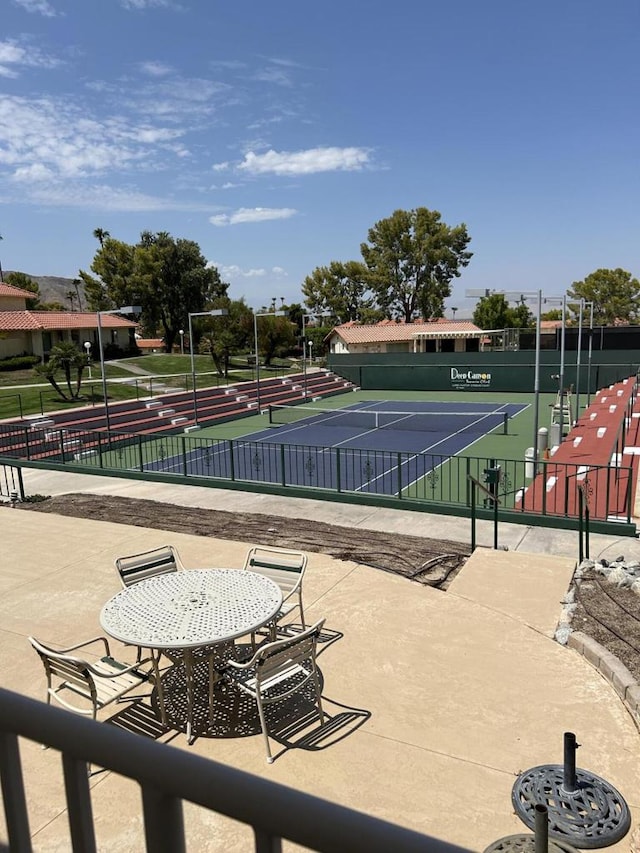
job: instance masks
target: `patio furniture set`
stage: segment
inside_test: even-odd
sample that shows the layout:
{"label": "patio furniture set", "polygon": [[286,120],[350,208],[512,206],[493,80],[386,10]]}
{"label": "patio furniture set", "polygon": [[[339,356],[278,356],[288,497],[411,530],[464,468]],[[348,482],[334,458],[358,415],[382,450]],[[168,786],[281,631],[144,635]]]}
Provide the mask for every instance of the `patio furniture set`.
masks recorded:
{"label": "patio furniture set", "polygon": [[[316,665],[317,643],[325,620],[306,626],[303,606],[302,583],[308,559],[304,552],[256,545],[249,550],[242,568],[185,569],[174,546],[167,546],[116,559],[115,564],[123,588],[103,606],[99,619],[106,635],[137,649],[135,664],[126,664],[112,657],[107,637],[97,637],[67,648],[56,648],[32,637],[28,638],[43,662],[47,679],[47,703],[54,699],[69,710],[96,718],[97,711],[112,703],[140,698],[130,692],[151,681],[155,690],[162,724],[168,726],[163,672],[174,666],[184,673],[182,686],[186,694],[186,734],[189,745],[195,740],[193,726],[197,689],[196,668],[206,663],[207,671],[209,719],[213,714],[217,688],[224,684],[249,696],[256,703],[269,764],[273,761],[264,707],[273,702],[281,702],[307,686],[312,686],[321,726],[324,721],[319,673]],[[240,647],[235,641],[250,637],[250,658],[238,660]],[[83,650],[98,647],[104,654],[92,663],[82,657]],[[301,628],[281,621],[299,609]]]}

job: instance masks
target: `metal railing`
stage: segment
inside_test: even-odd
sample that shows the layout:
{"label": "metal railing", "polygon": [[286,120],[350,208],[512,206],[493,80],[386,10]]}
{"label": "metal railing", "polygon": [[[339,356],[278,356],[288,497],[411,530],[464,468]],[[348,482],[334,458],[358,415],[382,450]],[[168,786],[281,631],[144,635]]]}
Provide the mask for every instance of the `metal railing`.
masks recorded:
{"label": "metal railing", "polygon": [[633,512],[632,467],[555,462],[553,458],[539,462],[533,478],[530,461],[337,447],[282,444],[235,439],[211,439],[181,434],[152,435],[50,427],[31,428],[26,425],[0,424],[0,461],[26,460],[67,465],[94,473],[143,474],[147,478],[174,476],[188,481],[206,479],[213,481],[251,483],[312,493],[320,491],[341,495],[374,496],[405,505],[427,503],[437,511],[437,505],[462,508],[467,515],[471,506],[471,478],[482,481],[489,464],[500,466],[501,476],[497,492],[502,520],[528,514],[578,520],[578,488],[586,481],[589,486],[591,521],[617,519],[630,525]]}
{"label": "metal railing", "polygon": [[313,850],[340,853],[469,853],[462,848],[410,830],[198,756],[102,723],[95,722],[0,688],[0,778],[11,853],[29,853],[32,848],[25,787],[18,739],[19,735],[61,751],[71,847],[77,853],[92,853],[97,850],[87,764],[94,764],[140,783],[146,849],[155,853],[181,853],[186,850],[183,810],[185,800],[250,826],[254,833],[256,853],[278,853],[283,838]]}

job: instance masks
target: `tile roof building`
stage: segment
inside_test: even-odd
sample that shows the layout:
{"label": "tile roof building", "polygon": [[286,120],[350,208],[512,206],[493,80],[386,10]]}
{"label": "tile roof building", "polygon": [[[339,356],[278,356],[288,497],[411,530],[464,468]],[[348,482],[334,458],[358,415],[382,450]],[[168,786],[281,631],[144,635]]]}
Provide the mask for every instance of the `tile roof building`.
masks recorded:
{"label": "tile roof building", "polygon": [[[80,348],[88,341],[95,358],[98,354],[97,314],[88,312],[67,312],[26,310],[27,300],[35,298],[32,292],[0,282],[0,359],[24,354],[37,355],[45,359],[53,346],[63,341],[74,341]],[[103,345],[105,349],[112,345],[127,349],[132,345],[136,323],[117,315],[103,314],[101,318]]]}
{"label": "tile roof building", "polygon": [[453,321],[442,318],[428,322],[418,321],[411,323],[389,320],[385,320],[375,324],[366,325],[350,322],[335,327],[327,338],[330,352],[336,354],[357,353],[412,352],[455,352],[478,351],[481,338],[487,334],[469,320]]}

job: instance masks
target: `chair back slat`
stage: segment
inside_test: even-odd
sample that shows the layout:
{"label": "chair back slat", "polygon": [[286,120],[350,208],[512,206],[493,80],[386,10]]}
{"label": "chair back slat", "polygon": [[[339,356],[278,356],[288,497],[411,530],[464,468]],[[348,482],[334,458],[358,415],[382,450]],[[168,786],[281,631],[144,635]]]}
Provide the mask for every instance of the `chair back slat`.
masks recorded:
{"label": "chair back slat", "polygon": [[245,560],[245,568],[263,575],[277,583],[285,597],[300,585],[307,563],[307,555],[301,552],[285,549],[271,548],[264,546],[257,546],[250,549]]}
{"label": "chair back slat", "polygon": [[144,579],[167,573],[179,571],[179,561],[175,550],[171,545],[134,555],[117,558],[115,562],[116,568],[124,586],[129,586]]}
{"label": "chair back slat", "polygon": [[257,673],[259,681],[265,680],[274,676],[297,665],[301,666],[306,661],[314,658],[317,636],[298,641],[294,641],[284,648],[267,653],[261,659],[258,664]]}

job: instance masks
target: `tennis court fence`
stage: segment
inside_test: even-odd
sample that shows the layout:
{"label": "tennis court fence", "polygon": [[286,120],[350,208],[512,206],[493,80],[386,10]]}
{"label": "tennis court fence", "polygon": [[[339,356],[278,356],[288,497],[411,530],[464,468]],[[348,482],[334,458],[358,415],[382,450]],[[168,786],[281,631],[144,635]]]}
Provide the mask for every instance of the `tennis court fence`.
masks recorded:
{"label": "tennis court fence", "polygon": [[[0,425],[0,465],[20,461],[26,466],[72,469],[77,472],[133,477],[224,487],[226,483],[241,483],[243,488],[309,497],[348,499],[363,503],[410,508],[453,514],[467,515],[472,502],[473,481],[487,482],[487,468],[500,468],[499,482],[494,486],[501,519],[517,521],[521,515],[578,519],[578,502],[586,495],[592,521],[631,523],[633,507],[631,467],[594,465],[540,461],[534,471],[531,461],[461,455],[449,456],[437,454],[249,441],[244,439],[214,439],[181,434],[159,436],[72,429],[31,429],[22,425]],[[486,498],[486,508],[493,504]]]}

